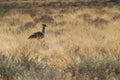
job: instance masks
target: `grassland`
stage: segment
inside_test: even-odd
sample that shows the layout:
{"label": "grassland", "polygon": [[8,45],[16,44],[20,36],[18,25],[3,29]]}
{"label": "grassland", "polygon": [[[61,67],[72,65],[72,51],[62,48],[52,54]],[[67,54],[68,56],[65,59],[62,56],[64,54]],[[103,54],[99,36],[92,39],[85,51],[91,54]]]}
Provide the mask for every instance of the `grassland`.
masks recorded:
{"label": "grassland", "polygon": [[[4,2],[4,1],[0,3],[0,47],[1,57],[0,61],[5,62],[6,66],[10,66],[5,68],[3,72],[1,71],[5,67],[0,67],[0,73],[3,80],[14,80],[12,79],[21,80],[60,80],[120,80],[120,56],[120,16],[120,1],[113,2],[105,1],[77,1],[56,1],[52,0],[48,1],[28,2],[22,2],[18,0],[18,2]],[[41,40],[35,40],[37,39],[29,40],[28,37],[30,34],[36,31],[40,31],[42,22],[48,25],[46,32],[45,38]],[[14,72],[15,69],[15,74],[12,74],[13,77],[8,76],[10,73],[5,73],[9,71]],[[17,74],[24,74],[24,77],[19,76],[19,77],[14,76]],[[15,68],[10,64],[14,65],[18,68]],[[0,66],[5,65],[2,62]],[[8,67],[13,67],[13,70]],[[24,72],[25,73],[21,73],[21,71]]]}

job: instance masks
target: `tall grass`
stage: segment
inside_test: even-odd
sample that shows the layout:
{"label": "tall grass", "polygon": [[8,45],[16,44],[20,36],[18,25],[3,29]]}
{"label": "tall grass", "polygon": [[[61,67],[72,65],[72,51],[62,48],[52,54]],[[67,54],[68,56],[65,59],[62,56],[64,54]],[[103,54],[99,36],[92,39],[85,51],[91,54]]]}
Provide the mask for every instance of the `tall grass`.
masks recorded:
{"label": "tall grass", "polygon": [[[93,3],[89,2],[88,3],[76,1],[68,2],[64,2],[59,3],[59,2],[52,2],[45,4],[37,3],[36,5],[28,6],[23,6],[30,3],[21,4],[17,5],[12,5],[13,7],[6,8],[4,3],[1,4],[1,8],[2,12],[0,12],[1,16],[0,17],[0,51],[1,53],[0,58],[1,58],[0,62],[1,62],[0,66],[1,71],[0,73],[1,79],[6,80],[24,79],[29,80],[27,79],[34,80],[32,79],[39,80],[37,79],[48,80],[87,80],[119,80],[119,76],[120,70],[119,68],[120,40],[119,14],[120,14],[119,7],[117,4],[111,7],[107,6],[115,4],[110,2],[110,4],[105,2],[106,6],[103,4],[96,2]],[[40,40],[32,39],[34,40],[29,40],[28,37],[31,33],[36,32],[41,30],[41,24],[44,23],[48,25],[46,31],[45,38]]]}
{"label": "tall grass", "polygon": [[26,79],[34,80],[32,79],[36,80],[40,79],[45,80],[79,80],[87,80],[85,79],[92,80],[119,80],[120,78],[120,63],[119,58],[116,60],[112,60],[114,59],[109,57],[107,58],[98,58],[96,59],[92,57],[89,57],[80,61],[71,60],[73,61],[68,65],[60,70],[57,68],[48,63],[42,62],[38,60],[37,56],[33,58],[32,56],[31,58],[31,54],[25,55],[24,54],[19,57],[19,59],[15,59],[17,58],[13,56],[9,56],[9,57],[2,54],[0,56],[1,63],[0,66],[0,73],[1,79],[6,80],[23,80],[21,79],[28,80]]}

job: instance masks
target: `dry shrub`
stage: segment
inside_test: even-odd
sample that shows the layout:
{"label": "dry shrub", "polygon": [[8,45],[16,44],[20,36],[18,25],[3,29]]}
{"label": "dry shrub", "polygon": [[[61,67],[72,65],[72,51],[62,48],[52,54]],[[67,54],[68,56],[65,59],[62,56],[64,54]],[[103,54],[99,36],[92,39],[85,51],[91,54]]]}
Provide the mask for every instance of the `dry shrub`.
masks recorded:
{"label": "dry shrub", "polygon": [[88,14],[84,14],[79,17],[83,17],[83,20],[88,22],[89,24],[91,22],[92,18],[92,16]]}
{"label": "dry shrub", "polygon": [[113,20],[116,20],[114,21],[119,20],[120,20],[120,14],[113,16]]}
{"label": "dry shrub", "polygon": [[91,24],[95,24],[93,25],[100,27],[98,26],[103,26],[109,23],[108,22],[108,21],[102,18],[98,17],[96,17],[92,22],[91,20]]}
{"label": "dry shrub", "polygon": [[28,22],[26,23],[18,29],[18,32],[22,32],[31,28],[34,28],[36,24],[33,22]]}
{"label": "dry shrub", "polygon": [[40,20],[41,18],[41,22],[46,23],[53,23],[54,21],[54,20],[51,16],[47,15],[42,15],[44,16],[41,16]]}
{"label": "dry shrub", "polygon": [[34,22],[37,23],[41,22],[46,23],[53,23],[54,21],[54,20],[51,16],[47,15],[43,15],[43,16],[36,18],[34,18]]}
{"label": "dry shrub", "polygon": [[34,22],[37,23],[39,23],[41,20],[40,16],[39,18],[34,18]]}
{"label": "dry shrub", "polygon": [[17,18],[13,18],[10,22],[11,27],[12,26],[15,26],[21,21]]}
{"label": "dry shrub", "polygon": [[21,14],[28,14],[32,17],[35,17],[36,16],[38,11],[37,11],[33,9],[19,9],[21,10],[16,10]]}
{"label": "dry shrub", "polygon": [[82,19],[90,24],[95,25],[97,27],[101,27],[108,24],[108,21],[102,18],[98,17],[94,17],[88,14],[84,14],[79,17],[83,17],[84,18]]}

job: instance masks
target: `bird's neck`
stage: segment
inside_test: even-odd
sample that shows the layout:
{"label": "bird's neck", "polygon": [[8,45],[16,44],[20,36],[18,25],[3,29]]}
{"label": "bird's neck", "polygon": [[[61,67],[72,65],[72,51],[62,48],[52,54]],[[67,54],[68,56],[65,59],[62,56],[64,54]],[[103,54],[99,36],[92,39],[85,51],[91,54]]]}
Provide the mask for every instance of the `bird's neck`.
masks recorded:
{"label": "bird's neck", "polygon": [[45,27],[43,25],[42,32],[43,33],[45,33]]}

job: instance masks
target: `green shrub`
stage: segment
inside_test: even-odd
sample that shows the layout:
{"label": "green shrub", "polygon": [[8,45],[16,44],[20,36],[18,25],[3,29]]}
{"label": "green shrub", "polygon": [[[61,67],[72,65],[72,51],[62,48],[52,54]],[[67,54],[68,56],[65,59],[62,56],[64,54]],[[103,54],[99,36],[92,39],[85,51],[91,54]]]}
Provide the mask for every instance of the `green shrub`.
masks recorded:
{"label": "green shrub", "polygon": [[80,80],[80,79],[84,80],[88,79],[93,80],[96,78],[99,80],[106,80],[109,78],[107,77],[112,78],[113,75],[112,75],[114,72],[113,60],[111,59],[107,59],[97,60],[93,58],[89,57],[91,58],[88,58],[79,62],[80,63],[75,63],[75,62],[67,68],[64,70],[68,73],[69,72],[73,75],[71,77],[76,79],[74,80]]}
{"label": "green shrub", "polygon": [[14,60],[14,56],[13,55],[11,59],[8,58],[4,55],[0,54],[0,75],[3,80],[13,80],[19,76],[23,76],[24,74],[24,67],[20,65],[17,61]]}
{"label": "green shrub", "polygon": [[114,65],[115,73],[117,80],[120,80],[120,58],[118,59],[114,62]]}
{"label": "green shrub", "polygon": [[37,55],[36,57],[30,57],[31,55],[30,54],[26,55],[25,56],[24,54],[20,57],[19,62],[21,65],[22,66],[24,66],[26,74],[28,75],[28,77],[35,79],[35,78],[38,79],[42,80],[40,79],[45,80],[53,80],[56,76],[56,72],[58,74],[57,70],[53,68],[50,67],[50,65],[48,65],[48,63],[39,62],[38,59]]}
{"label": "green shrub", "polygon": [[[22,56],[18,58],[20,59],[16,59],[14,55],[10,57],[8,57],[4,55],[0,54],[0,79],[5,80],[15,80],[19,78],[19,79],[23,78],[29,80],[27,79],[42,80],[87,80],[85,79],[92,80],[96,80],[94,79],[101,80],[113,80],[113,78],[119,80],[120,78],[120,58],[116,59],[118,60],[112,60],[114,59],[107,57],[109,58],[97,58],[89,57],[81,60],[77,62],[73,60],[73,62],[64,68],[59,71],[59,70],[55,68],[50,66],[49,63],[38,61],[38,57],[36,56],[33,57],[31,54],[26,54],[28,55],[22,54]],[[72,75],[67,75],[70,73]]]}

